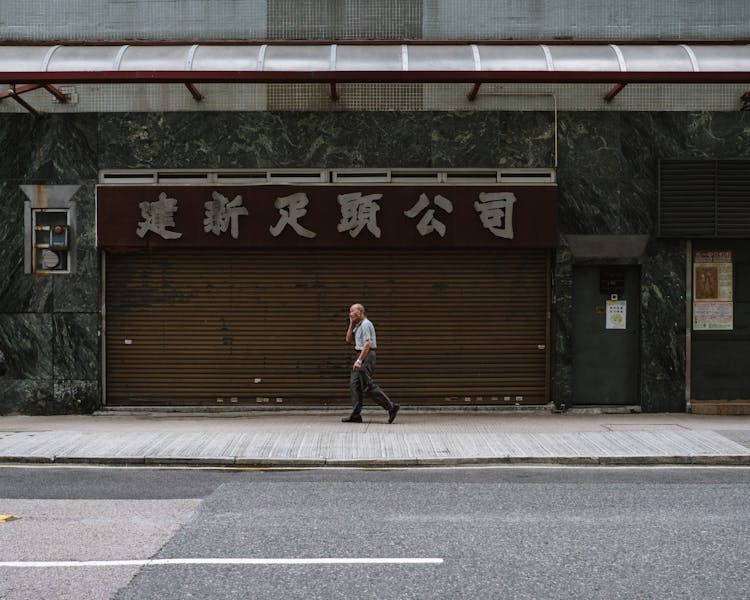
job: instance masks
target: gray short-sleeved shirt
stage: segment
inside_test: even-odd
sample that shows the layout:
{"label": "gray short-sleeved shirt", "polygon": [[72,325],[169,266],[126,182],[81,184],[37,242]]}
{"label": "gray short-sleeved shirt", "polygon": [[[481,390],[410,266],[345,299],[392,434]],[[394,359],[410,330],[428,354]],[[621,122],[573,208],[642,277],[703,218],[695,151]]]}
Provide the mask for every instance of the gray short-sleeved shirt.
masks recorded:
{"label": "gray short-sleeved shirt", "polygon": [[357,324],[353,330],[356,350],[361,350],[368,339],[370,342],[370,347],[375,350],[377,346],[375,328],[369,319],[365,318]]}

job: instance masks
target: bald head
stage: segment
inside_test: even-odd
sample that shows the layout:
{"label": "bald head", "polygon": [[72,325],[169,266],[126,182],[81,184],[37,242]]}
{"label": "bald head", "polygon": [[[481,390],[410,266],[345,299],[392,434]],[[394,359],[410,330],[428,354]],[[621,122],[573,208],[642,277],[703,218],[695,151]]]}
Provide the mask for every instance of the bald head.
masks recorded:
{"label": "bald head", "polygon": [[350,319],[355,323],[361,321],[364,317],[366,313],[365,309],[363,305],[359,303],[355,303],[350,307],[349,312]]}

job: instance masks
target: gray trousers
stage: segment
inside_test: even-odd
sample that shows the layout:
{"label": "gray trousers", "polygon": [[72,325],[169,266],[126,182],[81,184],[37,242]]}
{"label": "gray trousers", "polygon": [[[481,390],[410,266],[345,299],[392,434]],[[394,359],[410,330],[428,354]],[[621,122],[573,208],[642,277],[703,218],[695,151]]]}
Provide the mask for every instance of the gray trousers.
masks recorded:
{"label": "gray trousers", "polygon": [[359,416],[363,406],[363,397],[365,393],[369,394],[374,401],[384,409],[389,411],[394,408],[394,404],[381,388],[374,382],[373,377],[376,361],[376,355],[375,351],[371,349],[366,357],[359,370],[352,370],[350,376],[350,388],[352,404],[352,416]]}

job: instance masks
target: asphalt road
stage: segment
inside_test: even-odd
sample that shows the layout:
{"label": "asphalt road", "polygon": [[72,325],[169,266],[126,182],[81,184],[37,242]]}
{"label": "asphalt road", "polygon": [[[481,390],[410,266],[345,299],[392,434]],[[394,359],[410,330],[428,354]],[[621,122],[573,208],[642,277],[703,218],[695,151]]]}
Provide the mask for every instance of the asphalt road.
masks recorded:
{"label": "asphalt road", "polygon": [[[0,468],[0,512],[21,518],[0,523],[0,599],[54,599],[319,598],[515,598],[750,598],[750,468],[504,468],[372,471],[350,470],[275,471],[219,471],[75,468]],[[280,565],[268,559],[286,559]]]}

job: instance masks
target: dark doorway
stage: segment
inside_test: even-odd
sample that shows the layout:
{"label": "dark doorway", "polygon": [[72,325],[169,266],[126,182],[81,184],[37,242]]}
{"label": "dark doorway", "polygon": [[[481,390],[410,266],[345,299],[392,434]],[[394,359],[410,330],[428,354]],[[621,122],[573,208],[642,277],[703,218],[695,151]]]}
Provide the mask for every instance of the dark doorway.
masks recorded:
{"label": "dark doorway", "polygon": [[576,266],[574,270],[573,301],[573,405],[636,405],[640,403],[638,394],[640,275],[639,266]]}
{"label": "dark doorway", "polygon": [[[738,400],[750,398],[750,240],[696,240],[693,245],[694,253],[709,251],[720,251],[732,255],[728,260],[732,263],[730,309],[732,317],[731,325],[727,328],[701,330],[692,324],[691,396],[693,400]],[[699,281],[694,281],[694,299],[700,300]]]}

